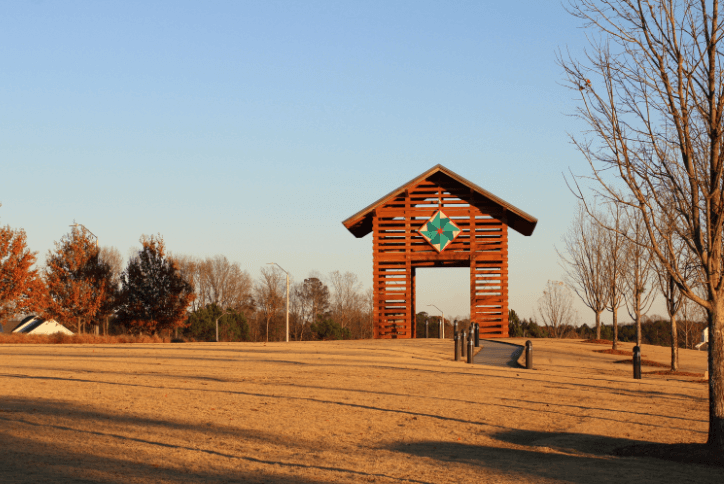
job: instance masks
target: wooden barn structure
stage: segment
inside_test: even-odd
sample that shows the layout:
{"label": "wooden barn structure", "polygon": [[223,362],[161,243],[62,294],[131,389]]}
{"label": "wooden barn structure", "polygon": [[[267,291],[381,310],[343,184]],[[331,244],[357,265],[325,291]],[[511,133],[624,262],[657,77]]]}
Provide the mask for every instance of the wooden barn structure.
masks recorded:
{"label": "wooden barn structure", "polygon": [[393,191],[344,221],[344,226],[358,238],[373,232],[374,338],[414,338],[416,334],[415,301],[415,272],[417,267],[470,267],[470,320],[479,324],[482,337],[503,337],[508,335],[508,226],[526,236],[532,235],[538,220],[475,184],[439,164]]}

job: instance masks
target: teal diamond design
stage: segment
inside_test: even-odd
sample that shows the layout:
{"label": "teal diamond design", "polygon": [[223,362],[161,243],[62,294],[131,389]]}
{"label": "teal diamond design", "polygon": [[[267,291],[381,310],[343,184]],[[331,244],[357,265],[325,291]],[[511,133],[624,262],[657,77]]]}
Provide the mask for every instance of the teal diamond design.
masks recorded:
{"label": "teal diamond design", "polygon": [[418,231],[438,252],[442,252],[460,234],[461,230],[454,222],[441,211],[438,211],[435,215],[424,224]]}

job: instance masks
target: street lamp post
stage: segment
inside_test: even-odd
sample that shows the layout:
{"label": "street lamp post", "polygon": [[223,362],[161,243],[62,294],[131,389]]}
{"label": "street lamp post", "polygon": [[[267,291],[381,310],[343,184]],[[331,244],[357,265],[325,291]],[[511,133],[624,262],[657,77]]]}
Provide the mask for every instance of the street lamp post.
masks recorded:
{"label": "street lamp post", "polygon": [[216,342],[219,342],[219,321],[223,316],[227,314],[228,310],[229,309],[224,309],[223,311],[222,309],[222,313],[218,318],[217,317],[215,322],[216,330]]}
{"label": "street lamp post", "polygon": [[439,327],[439,337],[440,339],[444,339],[444,312],[431,303],[426,306],[430,306],[434,307],[440,311],[442,315]]}
{"label": "street lamp post", "polygon": [[286,275],[286,342],[289,342],[289,277],[290,279],[289,273],[285,270],[277,263],[273,262],[266,264],[271,265],[275,265],[281,269]]}

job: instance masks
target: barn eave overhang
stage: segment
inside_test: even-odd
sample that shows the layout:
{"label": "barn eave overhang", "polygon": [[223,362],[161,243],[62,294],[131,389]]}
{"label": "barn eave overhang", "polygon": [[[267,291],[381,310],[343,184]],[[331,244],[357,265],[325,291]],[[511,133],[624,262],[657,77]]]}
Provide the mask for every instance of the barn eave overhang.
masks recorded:
{"label": "barn eave overhang", "polygon": [[464,185],[495,204],[505,211],[507,216],[507,225],[523,235],[528,236],[532,235],[538,220],[525,212],[472,182],[439,164],[399,187],[345,220],[341,223],[356,237],[360,238],[365,236],[372,231],[372,221],[375,210],[430,177],[439,172]]}

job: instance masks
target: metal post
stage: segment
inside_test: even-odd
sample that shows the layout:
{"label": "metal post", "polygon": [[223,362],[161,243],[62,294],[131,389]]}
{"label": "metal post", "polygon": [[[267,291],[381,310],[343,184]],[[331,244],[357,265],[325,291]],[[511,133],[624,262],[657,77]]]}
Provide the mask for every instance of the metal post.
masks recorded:
{"label": "metal post", "polygon": [[454,357],[455,361],[460,361],[459,339],[459,334],[455,334],[454,337]]}
{"label": "metal post", "polygon": [[460,335],[460,339],[461,355],[464,359],[466,356],[466,346],[467,348],[466,341],[466,333],[463,331]]}
{"label": "metal post", "polygon": [[641,379],[641,350],[639,346],[635,346],[633,350],[633,369],[634,379]]}
{"label": "metal post", "polygon": [[454,320],[453,327],[453,333],[454,335],[457,334],[458,330],[458,324],[457,320]]}
{"label": "metal post", "polygon": [[438,338],[440,339],[444,339],[444,312],[438,308],[438,307],[433,304],[429,304],[426,306],[431,306],[436,308],[437,310],[441,312],[442,316],[439,325],[439,331]]}
{"label": "metal post", "polygon": [[529,339],[525,344],[526,358],[526,369],[533,369],[533,352],[532,343]]}
{"label": "metal post", "polygon": [[467,358],[467,362],[468,364],[472,364],[473,363],[474,349],[474,342],[473,338],[470,338],[468,342]]}
{"label": "metal post", "polygon": [[475,338],[474,336],[475,347],[479,347],[480,345],[479,328],[479,324],[477,323],[475,323]]}

